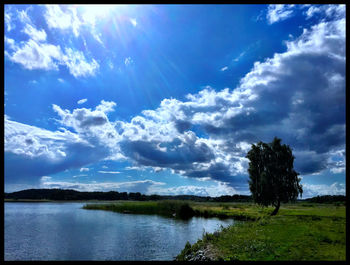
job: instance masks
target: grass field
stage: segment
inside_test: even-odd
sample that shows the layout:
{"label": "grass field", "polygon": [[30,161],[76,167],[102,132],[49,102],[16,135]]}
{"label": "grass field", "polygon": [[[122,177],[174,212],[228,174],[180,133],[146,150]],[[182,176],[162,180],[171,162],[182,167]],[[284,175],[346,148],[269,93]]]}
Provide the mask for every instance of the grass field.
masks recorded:
{"label": "grass field", "polygon": [[90,204],[84,205],[84,209],[94,209],[114,211],[123,213],[156,214],[168,217],[183,218],[194,216],[229,218],[246,221],[237,223],[212,234],[204,234],[202,239],[192,245],[188,243],[183,251],[177,256],[177,260],[187,260],[203,249],[210,250],[210,256],[217,260],[240,260],[244,261],[255,260],[267,261],[272,260],[346,260],[346,209],[344,205],[334,204],[321,204],[302,202],[291,204],[283,204],[276,216],[268,215],[273,211],[272,207],[260,207],[251,203],[209,203],[186,201],[170,201],[122,201],[106,204]]}
{"label": "grass field", "polygon": [[191,255],[195,255],[199,250],[210,249],[216,260],[233,260],[248,261],[253,260],[266,261],[279,260],[283,261],[308,260],[320,261],[327,260],[341,260],[345,261],[346,255],[346,213],[345,206],[328,204],[297,203],[283,205],[276,216],[270,216],[266,214],[273,209],[266,209],[266,212],[256,210],[254,206],[248,205],[242,208],[243,211],[248,211],[257,213],[260,217],[255,221],[242,222],[223,229],[218,233],[203,235],[203,238],[193,245],[187,244],[184,250],[178,255],[177,260],[187,260]]}
{"label": "grass field", "polygon": [[177,218],[197,216],[206,217],[233,218],[237,220],[255,220],[261,216],[267,215],[272,209],[262,208],[253,204],[243,203],[230,203],[201,202],[170,200],[162,200],[160,201],[118,201],[114,203],[106,204],[87,204],[83,206],[84,209],[103,210],[113,211],[123,213],[146,214],[157,214],[168,217],[173,217]]}

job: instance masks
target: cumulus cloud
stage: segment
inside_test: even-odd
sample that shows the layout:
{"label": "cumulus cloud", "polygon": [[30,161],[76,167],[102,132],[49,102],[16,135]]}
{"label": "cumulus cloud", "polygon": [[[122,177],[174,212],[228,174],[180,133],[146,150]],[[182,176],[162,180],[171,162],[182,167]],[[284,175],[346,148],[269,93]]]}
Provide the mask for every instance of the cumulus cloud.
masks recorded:
{"label": "cumulus cloud", "polygon": [[102,146],[104,150],[108,150],[108,159],[119,159],[124,158],[120,152],[119,144],[121,137],[115,129],[115,125],[109,121],[107,114],[113,110],[117,103],[102,100],[100,104],[94,110],[83,108],[74,109],[71,113],[69,110],[64,110],[53,103],[53,110],[57,113],[60,118],[59,122],[64,126],[72,128],[77,134],[91,144],[96,149]]}
{"label": "cumulus cloud", "polygon": [[[77,9],[77,5],[46,5],[46,11],[44,16],[46,21],[49,28],[54,29],[58,29],[62,31],[72,31],[75,37],[79,37],[84,29],[85,30],[92,35],[93,38],[97,41],[103,46],[105,45],[101,39],[102,34],[97,31],[96,27],[96,23],[98,23],[98,15],[91,5],[88,5],[88,8],[84,8],[80,9],[80,13],[78,16]],[[138,25],[135,19],[130,19],[130,21],[134,26]],[[108,10],[106,8],[106,13]]]}
{"label": "cumulus cloud", "polygon": [[304,12],[307,17],[307,19],[311,19],[309,18],[319,15],[323,15],[327,17],[332,19],[337,18],[345,17],[345,5],[341,5],[333,4],[331,5],[310,5],[308,6],[306,11]]}
{"label": "cumulus cloud", "polygon": [[206,197],[207,196],[214,197],[218,197],[224,195],[242,194],[242,192],[240,192],[225,183],[219,182],[216,183],[216,184],[208,186],[195,186],[193,185],[181,186],[166,188],[155,186],[151,187],[149,191],[152,193],[162,195],[193,195]]}
{"label": "cumulus cloud", "polygon": [[49,28],[56,28],[62,30],[66,30],[70,29],[76,37],[79,36],[79,29],[81,25],[82,24],[77,15],[76,10],[75,8],[69,7],[67,7],[64,12],[59,5],[46,5],[46,11],[44,15],[46,21]]}
{"label": "cumulus cloud", "polygon": [[24,24],[32,24],[32,22],[28,14],[28,11],[33,8],[31,6],[27,8],[24,10],[22,10],[18,11],[17,9],[17,18]]}
{"label": "cumulus cloud", "polygon": [[10,31],[14,28],[14,25],[12,23],[12,15],[8,12],[5,11],[4,16],[6,29],[8,33]]}
{"label": "cumulus cloud", "polygon": [[293,13],[294,5],[274,4],[268,6],[267,16],[266,17],[268,21],[269,24],[272,24],[286,19],[290,17]]}
{"label": "cumulus cloud", "polygon": [[317,196],[328,195],[345,195],[346,191],[345,184],[336,182],[334,182],[334,183],[330,185],[322,184],[303,184],[303,198],[308,198]]}
{"label": "cumulus cloud", "polygon": [[35,29],[31,27],[31,29],[34,29],[33,32],[27,32],[33,37],[19,47],[14,40],[7,38],[7,43],[12,50],[15,50],[12,53],[6,52],[7,57],[13,62],[21,64],[25,68],[31,70],[37,69],[50,70],[58,70],[58,66],[61,65],[68,67],[70,73],[76,78],[81,77],[93,76],[99,68],[99,65],[97,61],[92,59],[89,63],[82,52],[67,48],[64,53],[59,45],[54,45],[42,42],[46,37],[45,31],[37,31],[33,33]]}
{"label": "cumulus cloud", "polygon": [[[122,150],[126,156],[134,160],[139,165],[168,167],[183,175],[195,177],[207,177],[223,180],[224,176],[232,181],[246,170],[247,161],[242,159],[251,143],[259,141],[271,141],[275,135],[281,138],[294,149],[296,156],[296,169],[302,174],[317,173],[330,167],[328,161],[332,150],[343,148],[345,139],[345,18],[333,21],[322,22],[305,31],[299,38],[286,42],[287,52],[277,54],[262,62],[256,62],[253,68],[241,81],[239,86],[233,90],[225,89],[218,92],[209,87],[196,94],[187,95],[187,102],[174,99],[164,99],[156,110],[146,110],[141,113],[145,116],[136,116],[131,123],[119,123],[117,129],[127,140],[122,143]],[[208,147],[208,152],[199,151],[200,155],[196,157],[197,152],[193,142],[182,143],[178,135],[189,135],[194,125],[209,135],[208,139],[197,139]],[[176,146],[187,147],[194,152],[190,154],[179,148],[189,163],[171,153],[176,150]],[[156,124],[160,128],[158,132],[150,133]],[[221,140],[220,143],[209,145],[215,140]]]}
{"label": "cumulus cloud", "polygon": [[[324,21],[305,30],[299,37],[286,42],[286,52],[277,53],[264,61],[255,63],[252,69],[241,79],[237,88],[233,89],[226,88],[220,91],[207,87],[195,94],[190,94],[182,101],[175,99],[164,99],[156,110],[147,110],[127,121],[110,121],[108,115],[117,105],[111,101],[103,101],[94,109],[78,108],[71,111],[54,104],[53,109],[60,118],[59,123],[74,130],[71,134],[85,142],[84,149],[93,150],[91,159],[87,159],[78,167],[103,159],[126,159],[132,162],[134,168],[152,167],[155,171],[169,169],[174,173],[193,178],[215,180],[235,189],[247,180],[247,168],[248,162],[245,156],[251,144],[259,141],[270,142],[275,135],[293,148],[296,170],[302,174],[313,174],[328,169],[339,172],[346,166],[343,157],[335,160],[331,158],[345,148],[345,19],[341,10],[337,10],[336,20]],[[63,143],[60,150],[57,140],[48,141],[42,137],[32,137],[26,142],[26,138],[16,134],[5,146],[5,151],[19,156],[22,151],[28,158],[30,153],[37,155],[47,150],[46,158],[51,151],[56,157],[65,153],[67,158],[69,152],[79,160],[75,152],[78,148]],[[291,7],[279,7],[280,11],[277,22],[292,13],[281,15]],[[47,148],[40,152],[30,149],[31,140],[35,147],[47,144]],[[5,135],[8,126],[15,126],[10,122],[5,125]],[[36,128],[33,135],[38,135],[40,129]],[[34,161],[26,159],[28,165]],[[48,171],[39,175],[52,174]],[[23,134],[28,135],[28,127]],[[96,155],[96,149],[102,151]],[[49,132],[54,136],[58,133]]]}
{"label": "cumulus cloud", "polygon": [[107,174],[119,174],[122,172],[114,171],[98,171],[98,173]]}
{"label": "cumulus cloud", "polygon": [[36,41],[45,41],[47,36],[46,32],[43,29],[41,30],[36,29],[36,28],[29,24],[26,24],[25,28],[21,31],[23,32],[29,36],[32,39]]}
{"label": "cumulus cloud", "polygon": [[100,105],[99,105],[93,110],[84,108],[74,109],[72,113],[68,110],[63,110],[57,105],[53,104],[53,109],[61,118],[60,122],[64,125],[75,129],[75,131],[80,132],[94,126],[98,127],[104,125],[108,125],[109,121],[106,113],[110,112],[116,104],[113,102],[109,102],[102,100]]}
{"label": "cumulus cloud", "polygon": [[146,180],[133,181],[125,182],[113,182],[91,183],[70,182],[50,181],[41,181],[41,188],[52,188],[69,189],[73,189],[81,191],[107,191],[130,192],[139,192],[143,194],[151,194],[150,189],[160,186],[165,185],[165,183],[146,179]]}
{"label": "cumulus cloud", "polygon": [[50,45],[52,44],[41,43],[31,39],[20,47],[14,46],[15,45],[14,41],[12,46],[16,48],[14,53],[8,55],[9,59],[14,62],[21,64],[25,68],[31,70],[35,69],[54,70],[58,70],[58,62],[61,58],[62,54],[60,46]]}
{"label": "cumulus cloud", "polygon": [[[28,40],[18,43],[13,39],[5,37],[5,42],[12,51],[6,50],[5,48],[5,54],[12,62],[20,64],[25,68],[29,70],[39,69],[46,70],[58,70],[60,65],[67,67],[70,73],[76,78],[92,76],[95,75],[99,68],[99,63],[94,59],[88,60],[85,56],[85,54],[78,50],[74,50],[70,48],[66,48],[62,49],[60,45],[54,45],[47,42],[47,35],[44,29],[37,29],[31,20],[27,12],[28,10],[17,11],[17,16],[24,26],[22,30],[29,38]],[[48,23],[49,28],[56,27],[61,28],[65,28],[66,26],[73,27],[75,22],[68,20],[64,13],[59,13],[60,7],[58,6],[49,6],[46,16],[49,16]],[[7,13],[7,17],[5,14],[5,19],[8,23],[8,29],[11,28],[11,15]],[[56,16],[50,16],[50,14],[55,12]],[[76,11],[70,8],[75,15]]]}
{"label": "cumulus cloud", "polygon": [[15,183],[18,181],[25,183],[32,183],[37,181],[40,176],[52,174],[72,168],[79,168],[83,166],[100,160],[109,155],[109,150],[102,145],[98,145],[97,141],[91,141],[94,139],[84,139],[80,136],[67,130],[54,132],[36,127],[27,125],[10,120],[5,117],[5,135],[4,139],[5,149],[5,182],[8,184]]}
{"label": "cumulus cloud", "polygon": [[80,172],[87,172],[91,169],[82,167],[81,169],[80,167]]}
{"label": "cumulus cloud", "polygon": [[68,67],[70,73],[75,77],[83,77],[90,76],[94,75],[97,70],[99,69],[99,65],[97,61],[94,59],[91,60],[91,62],[88,62],[84,55],[81,51],[77,51],[73,50],[70,48],[66,48],[65,51],[65,55],[63,55],[62,60],[64,64]]}
{"label": "cumulus cloud", "polygon": [[15,50],[17,49],[17,47],[15,43],[14,39],[8,38],[6,36],[4,37],[5,41],[5,45],[6,44],[8,45],[10,49]]}

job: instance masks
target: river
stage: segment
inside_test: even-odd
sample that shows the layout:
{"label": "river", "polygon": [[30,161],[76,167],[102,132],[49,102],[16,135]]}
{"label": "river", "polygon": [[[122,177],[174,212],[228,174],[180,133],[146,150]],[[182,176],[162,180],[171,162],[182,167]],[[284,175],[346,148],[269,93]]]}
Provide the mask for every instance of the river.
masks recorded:
{"label": "river", "polygon": [[189,220],[180,220],[167,218],[155,215],[122,214],[113,212],[98,210],[82,210],[83,202],[44,202],[40,203],[18,202],[5,202],[4,249],[5,253],[4,257],[5,261],[10,260],[134,260],[173,260],[175,256],[179,254],[188,240],[192,244],[202,237],[203,232],[211,233],[219,229],[221,225],[225,227],[233,223],[233,219],[221,220],[214,218],[204,218],[194,217]]}

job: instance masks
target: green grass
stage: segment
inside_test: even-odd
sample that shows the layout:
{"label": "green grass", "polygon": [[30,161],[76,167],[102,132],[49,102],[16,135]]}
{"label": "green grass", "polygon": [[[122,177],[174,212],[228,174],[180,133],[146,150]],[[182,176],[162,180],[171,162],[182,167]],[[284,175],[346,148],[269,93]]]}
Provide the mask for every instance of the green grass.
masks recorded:
{"label": "green grass", "polygon": [[210,203],[188,201],[172,200],[162,200],[160,201],[119,201],[114,203],[104,204],[87,204],[83,206],[84,209],[101,210],[113,211],[123,213],[146,214],[156,214],[169,217],[186,218],[194,216],[226,218],[233,218],[237,220],[255,220],[270,213],[273,209],[259,207],[253,204],[245,203],[218,203],[208,202]]}
{"label": "green grass", "polygon": [[186,255],[193,253],[210,245],[218,260],[239,260],[244,261],[257,260],[261,261],[280,260],[345,260],[346,246],[346,242],[345,227],[346,223],[345,212],[345,206],[340,206],[320,204],[313,204],[307,205],[299,203],[283,205],[276,216],[265,215],[261,212],[257,211],[251,205],[241,209],[248,211],[251,206],[251,212],[256,212],[260,214],[259,218],[255,221],[240,222],[223,229],[218,233],[210,234],[205,234],[201,240],[191,246],[188,243],[185,248],[177,257],[178,260],[186,260]]}
{"label": "green grass", "polygon": [[212,234],[204,234],[202,239],[192,245],[188,243],[182,252],[177,256],[177,260],[186,260],[186,255],[195,253],[200,249],[210,249],[216,260],[239,260],[243,261],[258,260],[262,261],[279,260],[345,260],[346,246],[346,236],[345,231],[346,220],[345,216],[346,210],[345,205],[333,204],[322,204],[303,202],[292,204],[282,204],[277,216],[269,216],[274,207],[261,207],[251,203],[221,203],[165,200],[163,201],[119,201],[114,203],[96,204],[90,204],[84,205],[84,209],[106,210],[124,213],[147,214],[156,214],[168,217],[187,218],[194,216],[229,218],[241,220],[230,226]]}
{"label": "green grass", "polygon": [[183,201],[167,200],[162,201],[127,201],[119,202],[108,204],[88,204],[83,206],[84,209],[97,210],[104,210],[118,212],[122,213],[145,214],[155,214],[164,216],[169,217],[183,218],[184,219],[189,218],[195,215],[193,209],[189,206],[188,202]]}

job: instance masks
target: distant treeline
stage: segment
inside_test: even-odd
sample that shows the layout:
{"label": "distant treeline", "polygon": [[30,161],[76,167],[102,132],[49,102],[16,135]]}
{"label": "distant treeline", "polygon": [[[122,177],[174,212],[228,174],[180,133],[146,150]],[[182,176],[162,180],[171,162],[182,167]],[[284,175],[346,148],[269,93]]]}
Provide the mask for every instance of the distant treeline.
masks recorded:
{"label": "distant treeline", "polygon": [[[218,197],[207,197],[191,195],[145,195],[138,192],[132,193],[112,191],[106,192],[84,192],[68,189],[29,189],[10,193],[5,193],[5,199],[24,200],[22,199],[35,200],[109,200],[131,200],[135,201],[176,200],[188,200],[200,202],[253,202],[252,197],[245,195],[226,195]],[[319,203],[327,203],[344,202],[346,201],[346,197],[342,195],[327,195],[323,196],[319,196],[301,200],[303,201]]]}
{"label": "distant treeline", "polygon": [[346,196],[342,195],[325,195],[323,196],[318,196],[306,199],[305,200],[305,201],[317,203],[331,203],[342,202],[346,202]]}
{"label": "distant treeline", "polygon": [[168,195],[164,196],[160,195],[145,195],[138,192],[135,193],[131,192],[130,193],[124,192],[111,191],[107,192],[82,192],[70,189],[66,190],[62,189],[30,189],[9,193],[5,193],[5,199],[12,199],[17,200],[25,199],[32,200],[134,200],[138,201],[161,200],[189,200],[201,202],[252,202],[251,196],[243,195],[234,195],[230,196],[228,195],[217,197],[206,197],[191,195],[180,195],[172,196]]}

